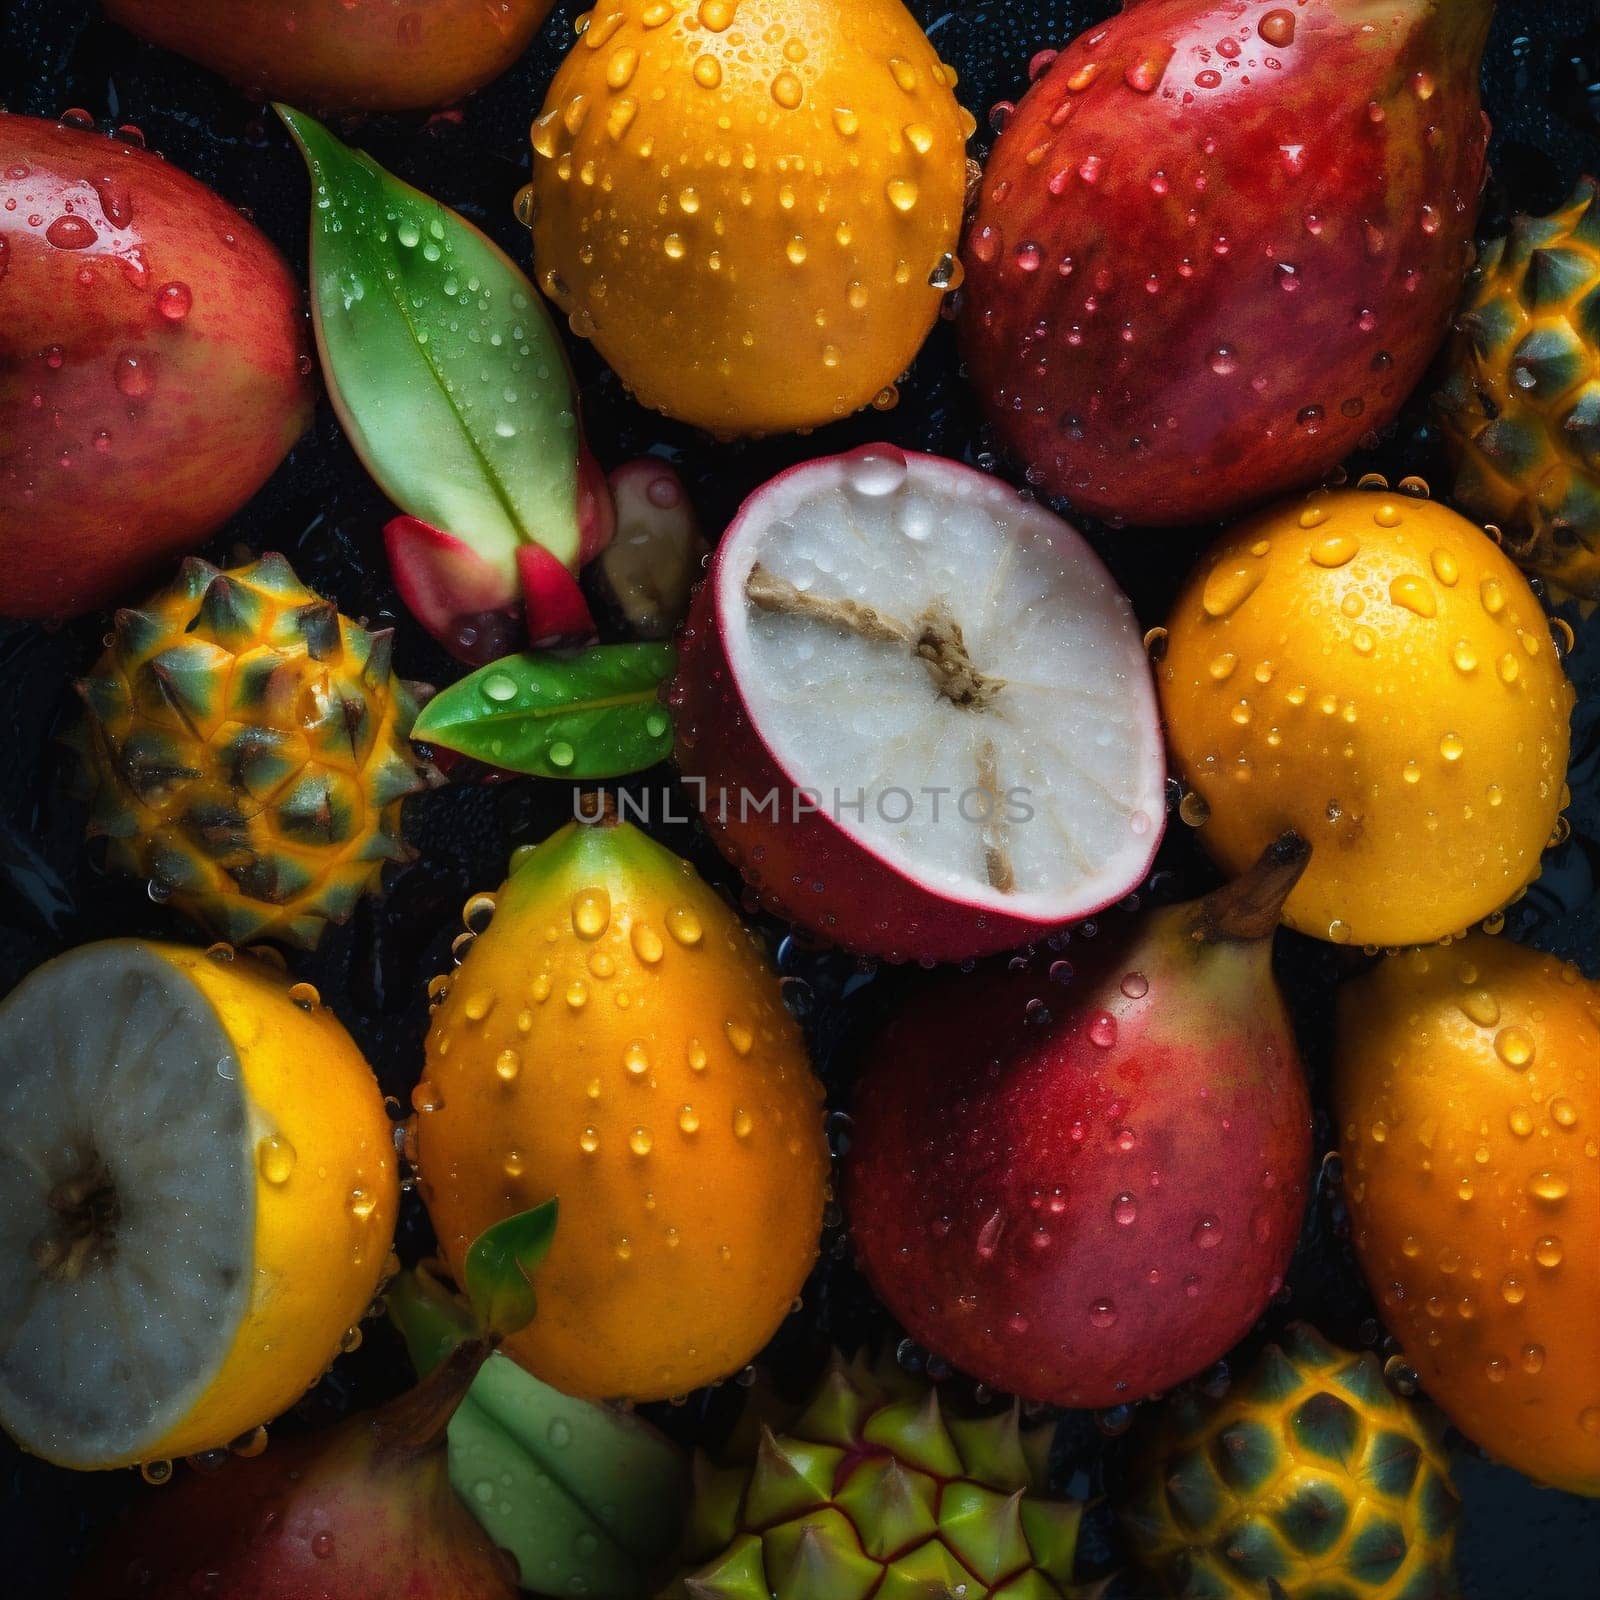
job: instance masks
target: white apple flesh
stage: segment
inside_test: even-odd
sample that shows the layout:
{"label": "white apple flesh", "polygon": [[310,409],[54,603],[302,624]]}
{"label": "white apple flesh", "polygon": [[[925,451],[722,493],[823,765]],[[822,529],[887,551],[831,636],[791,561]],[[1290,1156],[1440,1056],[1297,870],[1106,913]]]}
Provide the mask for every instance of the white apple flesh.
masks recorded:
{"label": "white apple flesh", "polygon": [[879,445],[801,465],[767,483],[746,502],[723,537],[685,628],[672,694],[680,765],[715,837],[772,910],[855,952],[897,960],[954,961],[1015,947],[1092,914],[1129,893],[1148,871],[1163,830],[1165,770],[1156,698],[1133,609],[1088,545],[1069,525],[998,480],[950,461]]}

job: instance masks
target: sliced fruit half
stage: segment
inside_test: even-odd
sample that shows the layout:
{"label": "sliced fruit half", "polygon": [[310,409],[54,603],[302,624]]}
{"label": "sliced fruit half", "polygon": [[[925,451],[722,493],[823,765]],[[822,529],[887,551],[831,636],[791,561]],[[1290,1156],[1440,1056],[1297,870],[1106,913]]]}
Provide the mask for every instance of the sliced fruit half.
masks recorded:
{"label": "sliced fruit half", "polygon": [[795,467],[754,493],[726,532],[689,618],[672,695],[679,762],[716,838],[771,908],[850,950],[895,959],[958,960],[1011,947],[1087,916],[1128,893],[1148,871],[1163,829],[1164,761],[1153,683],[1130,604],[1078,532],[998,480],[949,461],[881,445]]}
{"label": "sliced fruit half", "polygon": [[33,972],[0,1006],[0,1424],[23,1448],[66,1467],[96,1469],[163,1460],[225,1446],[282,1412],[323,1372],[373,1300],[388,1255],[398,1196],[392,1137],[377,1084],[351,1038],[315,999],[254,958],[122,939],[84,946]]}

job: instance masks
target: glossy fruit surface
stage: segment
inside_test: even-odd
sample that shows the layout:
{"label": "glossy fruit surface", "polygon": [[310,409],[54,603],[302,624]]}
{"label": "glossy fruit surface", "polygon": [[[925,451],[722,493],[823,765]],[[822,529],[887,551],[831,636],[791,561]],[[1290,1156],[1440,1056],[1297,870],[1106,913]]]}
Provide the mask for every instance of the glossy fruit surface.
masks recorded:
{"label": "glossy fruit surface", "polygon": [[60,618],[108,603],[176,555],[194,549],[256,491],[311,420],[310,347],[298,288],[273,245],[221,197],[136,145],[54,123],[0,112],[0,275],[7,309],[0,331],[0,615]]}
{"label": "glossy fruit surface", "polygon": [[1270,1592],[1267,1586],[1310,1600],[1454,1600],[1460,1593],[1454,1571],[1456,1528],[1461,1508],[1452,1484],[1442,1426],[1434,1415],[1392,1393],[1376,1352],[1351,1353],[1331,1345],[1307,1325],[1296,1324],[1217,1400],[1186,1392],[1157,1414],[1141,1440],[1132,1486],[1119,1510],[1140,1573],[1157,1594],[1199,1600]]}
{"label": "glossy fruit surface", "polygon": [[1395,415],[1445,335],[1466,268],[1488,143],[1477,83],[1492,0],[1141,0],[1062,50],[1010,117],[986,167],[963,252],[967,276],[962,345],[981,399],[1000,437],[1039,482],[1083,511],[1142,524],[1172,524],[1223,516],[1317,477]]}
{"label": "glossy fruit surface", "polygon": [[818,1086],[766,960],[721,900],[679,859],[626,823],[571,824],[520,859],[494,902],[492,925],[476,939],[438,1006],[428,1038],[426,1076],[415,1092],[417,1156],[424,1196],[446,1257],[458,1274],[468,1244],[489,1224],[559,1195],[561,1225],[538,1280],[538,1317],[506,1347],[538,1377],[576,1396],[651,1399],[679,1394],[736,1370],[756,1353],[787,1313],[815,1257],[828,1166]]}
{"label": "glossy fruit surface", "polygon": [[117,939],[81,947],[35,971],[0,1005],[0,1103],[8,1147],[24,1157],[0,1164],[1,1325],[7,1329],[8,1358],[0,1380],[0,1423],[25,1448],[59,1464],[88,1470],[164,1460],[225,1447],[286,1410],[322,1374],[371,1303],[386,1265],[398,1198],[392,1137],[376,1082],[356,1046],[307,985],[295,988],[274,968],[220,945],[213,951]]}
{"label": "glossy fruit surface", "polygon": [[74,1592],[78,1600],[188,1600],[207,1593],[239,1600],[515,1600],[515,1564],[491,1542],[451,1490],[442,1440],[433,1437],[457,1402],[470,1372],[438,1368],[438,1375],[374,1413],[353,1418],[329,1431],[277,1442],[250,1459],[228,1461],[206,1473],[192,1472],[139,1505]]}
{"label": "glossy fruit surface", "polygon": [[327,921],[346,921],[362,895],[378,889],[384,862],[407,859],[399,824],[403,798],[424,786],[421,764],[407,741],[416,711],[410,690],[391,672],[392,630],[369,632],[302,585],[282,556],[270,554],[225,573],[195,557],[185,562],[173,584],[138,608],[118,610],[113,640],[93,672],[78,685],[87,716],[75,733],[92,802],[89,836],[107,838],[111,865],[151,881],[154,892],[221,936],[239,942],[268,937],[314,947]]}
{"label": "glossy fruit surface", "polygon": [[800,1414],[742,1427],[749,1450],[725,1465],[701,1461],[686,1540],[687,1570],[661,1600],[904,1600],[948,1594],[975,1600],[1062,1600],[1080,1593],[1072,1584],[1082,1503],[1048,1497],[1051,1426],[1020,1428],[1018,1407],[988,1417],[968,1417],[943,1407],[938,1388],[893,1369],[872,1370],[859,1358],[848,1366],[836,1359]]}
{"label": "glossy fruit surface", "polygon": [[1398,945],[1439,940],[1498,910],[1534,878],[1565,803],[1570,713],[1575,700],[1538,601],[1517,568],[1481,530],[1438,503],[1386,489],[1321,493],[1274,508],[1233,528],[1204,558],[1172,613],[1158,679],[1175,765],[1196,794],[1202,841],[1223,867],[1236,871],[1287,826],[1314,845],[1313,861],[1286,907],[1286,921],[1300,933],[1340,943]]}
{"label": "glossy fruit surface", "polygon": [[1519,563],[1583,598],[1600,600],[1600,189],[1585,177],[1562,208],[1546,218],[1519,217],[1510,236],[1487,246],[1451,348],[1448,378],[1437,399],[1456,464],[1455,495],[1474,516],[1500,524]]}
{"label": "glossy fruit surface", "polygon": [[1582,1494],[1600,1495],[1600,1249],[1600,990],[1570,966],[1502,938],[1475,936],[1445,948],[1398,954],[1342,991],[1334,1099],[1356,1249],[1383,1316],[1428,1393],[1470,1439],[1535,1479]]}
{"label": "glossy fruit surface", "polygon": [[755,491],[721,539],[680,640],[679,672],[670,691],[678,761],[714,837],[770,908],[848,950],[898,960],[956,961],[1021,945],[1119,901],[1144,878],[1162,837],[1165,769],[1153,688],[1132,607],[1089,546],[1071,526],[991,476],[937,457],[873,445],[801,464]]}
{"label": "glossy fruit surface", "polygon": [[433,108],[454,101],[500,74],[520,56],[551,9],[552,0],[298,0],[291,6],[264,0],[105,0],[106,14],[135,33],[224,75],[254,100],[281,97],[328,110]]}
{"label": "glossy fruit surface", "polygon": [[1305,862],[1297,841],[1214,899],[1152,913],[1132,935],[1092,947],[1076,973],[1062,960],[1045,972],[974,975],[911,1000],[876,1042],[858,1093],[845,1199],[862,1266],[880,1296],[915,1339],[993,1388],[1072,1407],[1114,1406],[1162,1391],[1223,1355],[1257,1319],[1280,1284],[1299,1231],[1311,1150],[1308,1095],[1287,1014],[1271,974],[1271,936],[1285,892]]}
{"label": "glossy fruit surface", "polygon": [[558,71],[532,133],[534,257],[538,282],[643,403],[721,435],[764,434],[820,425],[861,408],[901,376],[933,324],[942,294],[957,282],[954,257],[965,189],[965,141],[974,124],[953,95],[954,78],[899,0],[684,0],[622,0],[589,13],[589,26]]}

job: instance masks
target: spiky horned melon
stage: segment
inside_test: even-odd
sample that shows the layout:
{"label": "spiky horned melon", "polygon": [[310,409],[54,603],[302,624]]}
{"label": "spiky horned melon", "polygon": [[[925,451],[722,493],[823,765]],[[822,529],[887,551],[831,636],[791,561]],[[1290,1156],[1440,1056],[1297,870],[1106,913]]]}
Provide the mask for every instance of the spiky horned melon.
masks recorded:
{"label": "spiky horned melon", "polygon": [[92,799],[89,835],[109,838],[109,864],[148,879],[184,912],[231,942],[271,938],[314,947],[327,920],[345,921],[364,892],[377,888],[384,862],[407,859],[399,828],[401,799],[424,785],[421,765],[406,742],[417,712],[412,695],[391,672],[392,630],[367,631],[304,586],[281,555],[271,554],[227,572],[194,557],[185,561],[175,582],[141,607],[116,612],[114,637],[94,671],[77,686],[89,714],[75,735]]}
{"label": "spiky horned melon", "polygon": [[1086,1593],[1071,1584],[1082,1504],[1045,1497],[1052,1426],[1023,1430],[1016,1405],[999,1415],[973,1420],[956,1417],[942,1407],[937,1389],[896,1370],[871,1370],[859,1359],[847,1366],[836,1358],[804,1410],[787,1424],[747,1423],[758,1437],[741,1462],[723,1467],[697,1457],[695,1499],[685,1546],[691,1566],[661,1600],[926,1600],[949,1595],[968,1600],[1060,1600]]}
{"label": "spiky horned melon", "polygon": [[1477,517],[1500,525],[1516,560],[1563,590],[1592,601],[1600,598],[1600,186],[1585,177],[1564,207],[1547,218],[1519,217],[1508,239],[1494,241],[1486,250],[1451,349],[1449,377],[1437,400],[1456,465],[1456,498]]}
{"label": "spiky horned melon", "polygon": [[1247,1596],[1292,1596],[1296,1600],[1455,1600],[1453,1557],[1459,1504],[1449,1474],[1441,1421],[1390,1391],[1377,1355],[1339,1350],[1305,1325],[1296,1325],[1219,1401],[1189,1391],[1170,1400],[1146,1443],[1121,1515],[1130,1550],[1152,1587],[1138,1590],[1190,1600],[1240,1600]]}

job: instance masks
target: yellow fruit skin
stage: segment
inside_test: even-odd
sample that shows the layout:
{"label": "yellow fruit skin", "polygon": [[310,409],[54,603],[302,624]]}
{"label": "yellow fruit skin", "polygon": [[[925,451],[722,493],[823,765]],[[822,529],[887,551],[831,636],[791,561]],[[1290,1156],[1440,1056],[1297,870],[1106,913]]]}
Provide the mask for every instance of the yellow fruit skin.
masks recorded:
{"label": "yellow fruit skin", "polygon": [[1444,506],[1396,492],[1344,491],[1280,505],[1232,529],[1205,557],[1172,614],[1159,682],[1175,765],[1210,811],[1199,837],[1222,866],[1237,875],[1288,827],[1315,847],[1310,866],[1286,906],[1285,921],[1301,933],[1335,942],[1387,946],[1430,943],[1460,931],[1511,901],[1534,878],[1563,806],[1573,692],[1552,645],[1548,623],[1526,579],[1481,530]]}
{"label": "yellow fruit skin", "polygon": [[952,270],[965,193],[965,142],[974,124],[953,95],[954,78],[899,0],[621,0],[596,11],[557,74],[533,133],[534,250],[538,281],[643,403],[721,435],[770,433],[821,425],[866,405],[909,365],[932,325]]}
{"label": "yellow fruit skin", "polygon": [[1334,1101],[1357,1251],[1384,1318],[1431,1397],[1477,1444],[1540,1482],[1600,1496],[1600,1056],[1600,986],[1583,981],[1576,969],[1505,940],[1476,935],[1449,947],[1395,955],[1341,993]]}
{"label": "yellow fruit skin", "polygon": [[[234,1044],[252,1111],[249,1160],[256,1175],[255,1247],[251,1301],[222,1365],[184,1420],[141,1454],[145,1460],[171,1459],[225,1445],[287,1410],[329,1367],[347,1330],[359,1324],[378,1291],[396,1220],[399,1191],[391,1128],[372,1070],[342,1025],[320,1004],[307,1011],[289,997],[289,980],[250,956],[221,961],[187,946],[147,945],[191,979]],[[270,1182],[261,1141],[285,1140],[294,1154],[284,1182]]]}
{"label": "yellow fruit skin", "polygon": [[572,824],[520,862],[499,894],[492,926],[476,940],[438,1009],[427,1040],[427,1080],[417,1089],[417,1153],[422,1189],[445,1256],[459,1278],[468,1245],[488,1225],[557,1196],[561,1212],[552,1250],[537,1279],[538,1316],[507,1348],[541,1379],[575,1396],[659,1399],[735,1372],[758,1352],[788,1311],[815,1257],[829,1164],[821,1123],[821,1092],[771,970],[746,930],[689,866],[626,824]]}

